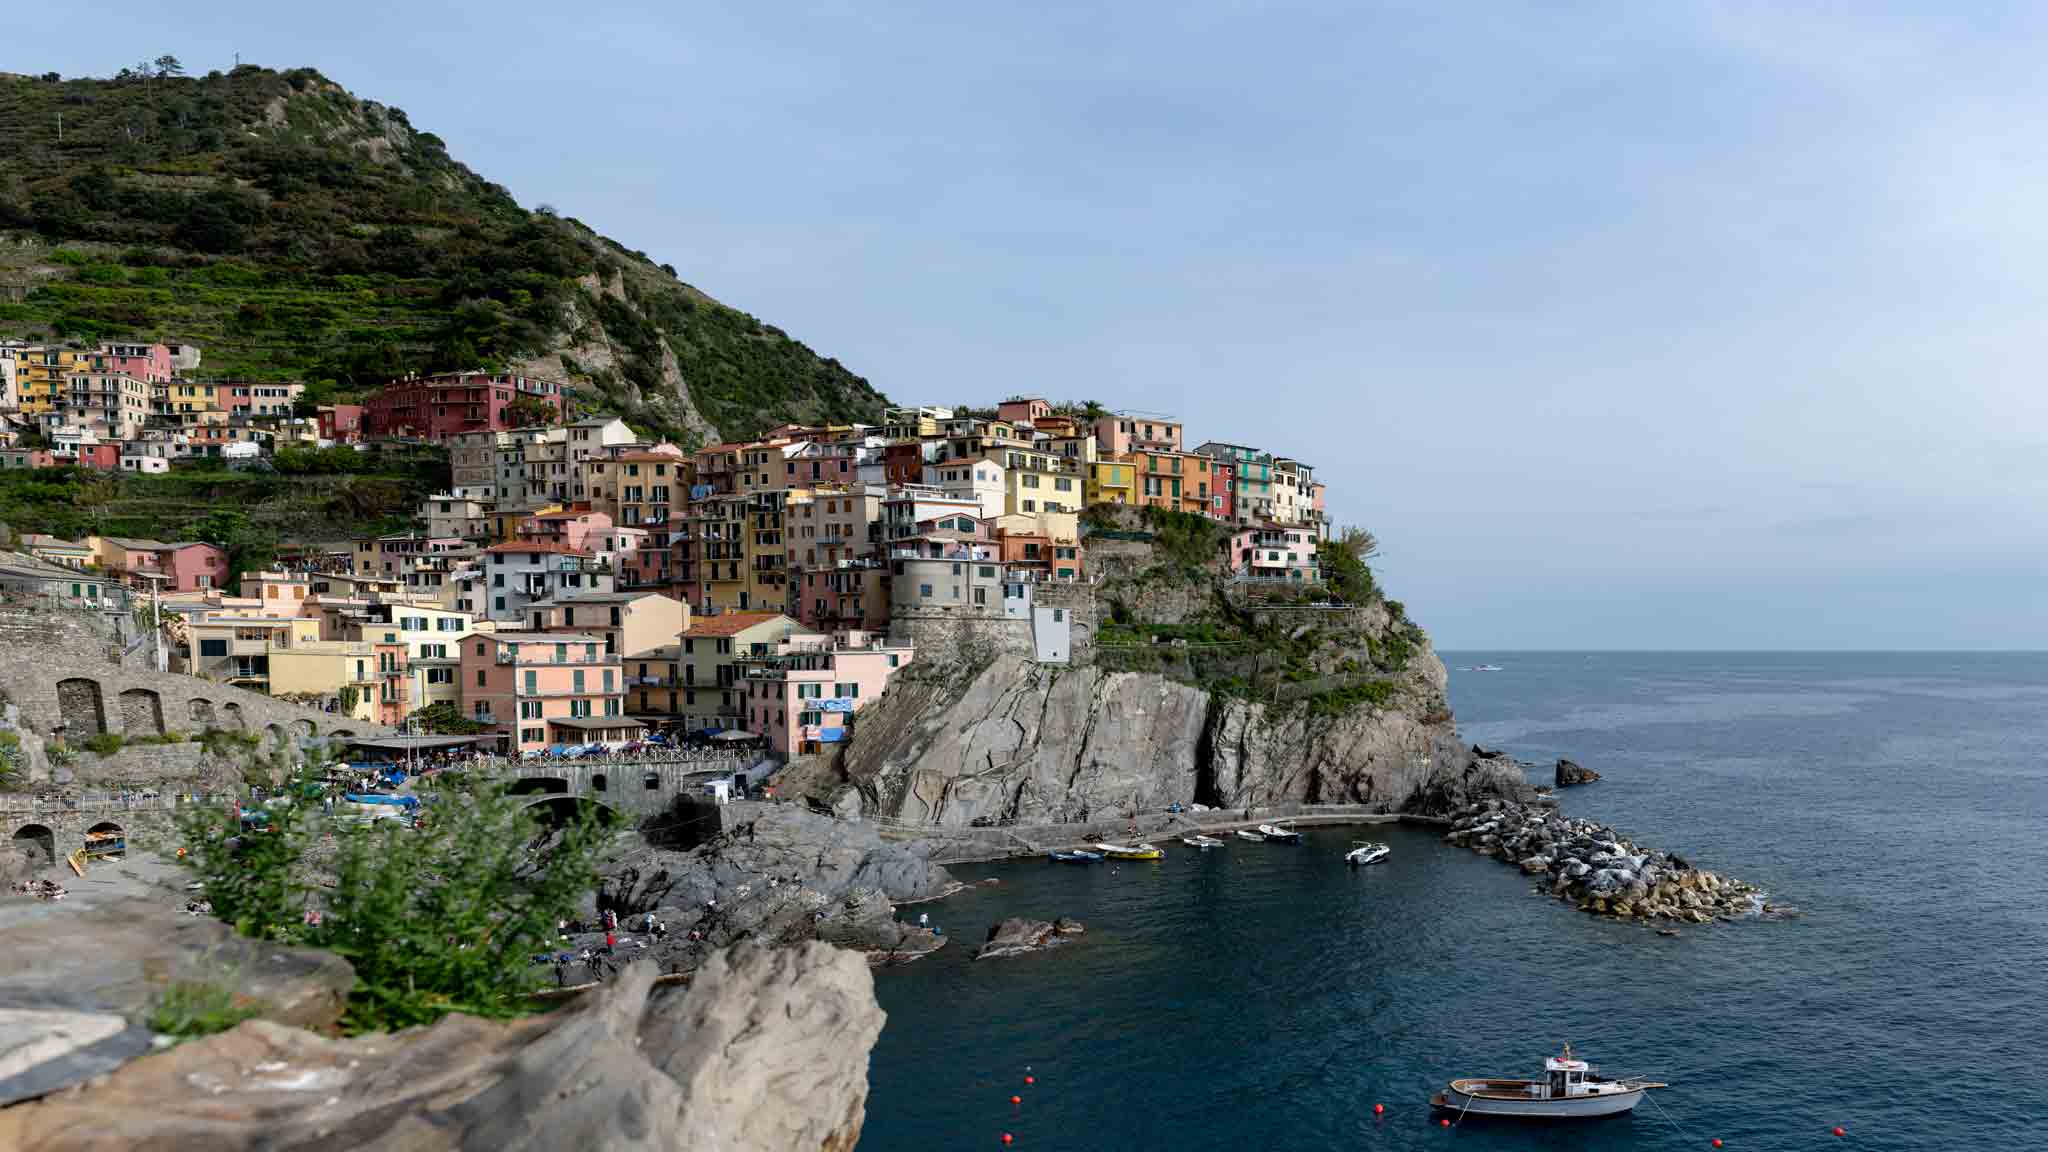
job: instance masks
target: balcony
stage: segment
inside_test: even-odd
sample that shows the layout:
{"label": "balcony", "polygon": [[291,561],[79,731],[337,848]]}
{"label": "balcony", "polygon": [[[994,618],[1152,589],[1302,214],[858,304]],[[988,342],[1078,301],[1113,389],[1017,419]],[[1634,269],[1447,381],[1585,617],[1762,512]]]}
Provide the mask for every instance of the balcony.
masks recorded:
{"label": "balcony", "polygon": [[677,685],[677,678],[669,675],[649,675],[647,676],[628,676],[623,679],[628,687],[668,687]]}

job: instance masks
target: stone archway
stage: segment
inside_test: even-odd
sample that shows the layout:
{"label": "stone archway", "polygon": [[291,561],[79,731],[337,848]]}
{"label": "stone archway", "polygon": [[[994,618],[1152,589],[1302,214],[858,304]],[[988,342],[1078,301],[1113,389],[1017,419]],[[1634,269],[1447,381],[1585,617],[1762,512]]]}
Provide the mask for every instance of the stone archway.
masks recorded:
{"label": "stone archway", "polygon": [[101,688],[97,681],[86,678],[70,678],[57,681],[56,688],[60,713],[66,736],[76,742],[107,731]]}
{"label": "stone archway", "polygon": [[130,738],[146,736],[163,736],[165,731],[160,696],[156,691],[144,688],[123,690],[118,697],[122,723],[123,735]]}
{"label": "stone archway", "polygon": [[203,729],[213,727],[215,723],[215,715],[213,702],[205,698],[191,698],[188,703],[189,720]]}
{"label": "stone archway", "polygon": [[273,746],[280,747],[286,747],[288,740],[286,729],[282,725],[275,723],[265,725],[265,732]]}
{"label": "stone archway", "polygon": [[55,837],[51,828],[41,824],[31,823],[22,826],[13,833],[11,845],[14,850],[27,856],[30,867],[39,868],[56,863]]}
{"label": "stone archway", "polygon": [[235,702],[227,702],[222,709],[222,723],[234,730],[244,730],[246,726],[241,706]]}
{"label": "stone archway", "polygon": [[294,735],[300,739],[311,739],[317,734],[314,722],[305,719],[292,720],[291,728]]}
{"label": "stone archway", "polygon": [[111,821],[101,821],[90,826],[86,831],[85,848],[88,856],[126,854],[125,834],[121,825]]}
{"label": "stone archway", "polygon": [[593,773],[590,778],[590,784],[592,791],[599,793],[606,792],[608,784],[607,774],[603,773]]}
{"label": "stone archway", "polygon": [[522,778],[512,783],[507,792],[513,795],[541,794],[550,795],[566,795],[570,793],[570,783],[566,778],[554,777],[532,776]]}
{"label": "stone archway", "polygon": [[331,731],[330,736],[334,738],[340,739],[353,737],[355,734],[352,729],[342,728]]}

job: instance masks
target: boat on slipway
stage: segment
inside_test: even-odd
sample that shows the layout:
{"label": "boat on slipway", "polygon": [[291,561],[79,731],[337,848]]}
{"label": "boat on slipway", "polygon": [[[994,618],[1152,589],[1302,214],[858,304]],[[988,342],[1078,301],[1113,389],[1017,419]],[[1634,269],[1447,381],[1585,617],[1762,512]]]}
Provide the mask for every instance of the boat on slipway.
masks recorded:
{"label": "boat on slipway", "polygon": [[1083,864],[1098,862],[1105,858],[1102,853],[1078,849],[1073,850],[1053,850],[1048,853],[1049,858],[1052,862]]}
{"label": "boat on slipway", "polygon": [[1190,835],[1181,837],[1181,842],[1188,846],[1203,850],[1225,847],[1225,841],[1204,835]]}
{"label": "boat on slipway", "polygon": [[1141,843],[1133,846],[1105,843],[1099,843],[1092,846],[1094,850],[1113,860],[1155,860],[1164,859],[1165,852],[1150,843]]}
{"label": "boat on slipway", "polygon": [[1352,866],[1363,866],[1376,863],[1388,856],[1391,850],[1389,846],[1380,842],[1356,841],[1352,849],[1345,854],[1345,861]]}
{"label": "boat on slipway", "polygon": [[1445,1090],[1432,1098],[1433,1108],[1455,1114],[1528,1119],[1575,1119],[1611,1116],[1631,1112],[1650,1090],[1668,1087],[1663,1083],[1640,1078],[1610,1079],[1601,1076],[1585,1061],[1575,1058],[1568,1043],[1560,1056],[1546,1058],[1542,1080],[1470,1078],[1452,1080]]}
{"label": "boat on slipway", "polygon": [[1262,834],[1255,830],[1247,829],[1237,829],[1234,834],[1237,838],[1257,842],[1264,842],[1266,838]]}
{"label": "boat on slipway", "polygon": [[1303,834],[1297,830],[1270,824],[1263,824],[1257,829],[1263,839],[1269,842],[1284,843],[1301,843]]}

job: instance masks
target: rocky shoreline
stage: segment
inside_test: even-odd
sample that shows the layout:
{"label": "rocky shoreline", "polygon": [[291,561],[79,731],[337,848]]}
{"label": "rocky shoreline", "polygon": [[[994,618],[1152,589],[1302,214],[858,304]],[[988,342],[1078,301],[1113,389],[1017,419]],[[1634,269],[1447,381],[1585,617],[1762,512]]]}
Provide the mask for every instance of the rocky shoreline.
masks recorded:
{"label": "rocky shoreline", "polygon": [[1594,820],[1568,818],[1552,806],[1488,800],[1459,809],[1444,840],[1514,865],[1540,881],[1538,890],[1595,915],[1666,925],[1711,923],[1768,915],[1787,915],[1789,910],[1765,903],[1765,893],[1754,885],[1697,868],[1678,855],[1641,846]]}

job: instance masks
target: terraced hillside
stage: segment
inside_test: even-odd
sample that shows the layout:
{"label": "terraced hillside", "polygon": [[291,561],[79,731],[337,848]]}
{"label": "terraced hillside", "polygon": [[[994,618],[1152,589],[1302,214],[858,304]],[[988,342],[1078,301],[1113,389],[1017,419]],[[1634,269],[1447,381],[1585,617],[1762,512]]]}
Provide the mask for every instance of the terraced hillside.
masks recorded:
{"label": "terraced hillside", "polygon": [[197,78],[153,73],[106,80],[0,75],[0,186],[0,336],[149,337],[202,345],[206,375],[309,380],[313,399],[353,396],[400,372],[489,366],[562,377],[578,383],[582,409],[622,413],[644,431],[685,441],[749,434],[781,422],[873,419],[884,399],[862,378],[783,333],[678,280],[674,272],[570,219],[522,208],[509,192],[452,159],[437,136],[413,128],[401,110],[358,98],[309,69],[283,72],[249,66]]}

